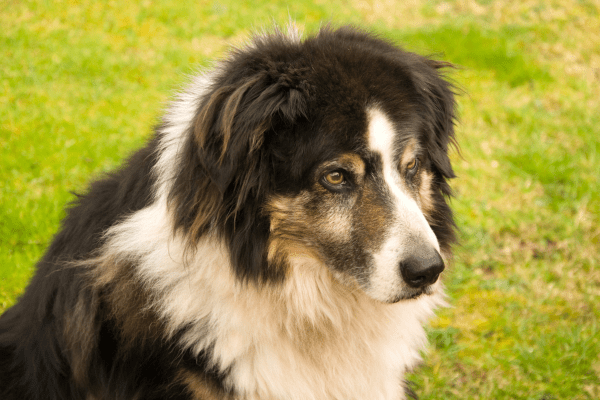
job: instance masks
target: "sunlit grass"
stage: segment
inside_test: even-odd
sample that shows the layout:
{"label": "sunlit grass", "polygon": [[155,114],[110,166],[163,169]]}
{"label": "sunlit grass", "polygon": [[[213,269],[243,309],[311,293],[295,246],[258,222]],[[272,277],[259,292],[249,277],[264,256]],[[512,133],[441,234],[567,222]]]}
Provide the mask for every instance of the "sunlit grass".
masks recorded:
{"label": "sunlit grass", "polygon": [[422,367],[410,376],[421,399],[600,399],[600,196],[600,10],[597,2],[580,0],[507,2],[498,0],[416,1],[373,0],[344,2],[230,1],[129,2],[13,2],[0,8],[0,150],[0,311],[12,305],[31,277],[35,263],[58,228],[73,191],[83,191],[91,178],[111,169],[149,135],[170,95],[197,69],[223,54],[229,44],[240,44],[252,31],[294,19],[300,27],[310,32],[326,21],[362,23],[411,50],[436,55],[460,66],[451,76],[463,93],[459,98],[460,124],[457,131],[462,155],[452,154],[456,171],[454,208],[461,233],[453,265],[444,275],[452,307],[441,311],[430,327],[431,348]]}

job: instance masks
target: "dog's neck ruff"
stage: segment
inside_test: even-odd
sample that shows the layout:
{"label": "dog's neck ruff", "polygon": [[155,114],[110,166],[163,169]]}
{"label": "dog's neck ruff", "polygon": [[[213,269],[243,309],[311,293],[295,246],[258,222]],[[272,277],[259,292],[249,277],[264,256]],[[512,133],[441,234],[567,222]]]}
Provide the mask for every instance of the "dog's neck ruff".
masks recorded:
{"label": "dog's neck ruff", "polygon": [[182,330],[186,332],[180,339],[183,345],[198,355],[208,350],[211,356],[210,363],[226,376],[225,386],[241,399],[315,399],[403,399],[401,376],[420,360],[419,352],[427,343],[422,324],[443,301],[441,293],[387,305],[373,300],[357,289],[352,292],[333,278],[326,268],[316,264],[313,259],[299,257],[293,260],[288,276],[278,287],[258,286],[251,283],[241,283],[233,274],[225,247],[219,240],[210,237],[199,243],[191,259],[182,237],[171,237],[172,228],[169,213],[164,202],[159,201],[135,213],[108,232],[105,254],[113,262],[120,260],[136,260],[136,276],[153,295],[151,307],[157,311],[172,335]]}

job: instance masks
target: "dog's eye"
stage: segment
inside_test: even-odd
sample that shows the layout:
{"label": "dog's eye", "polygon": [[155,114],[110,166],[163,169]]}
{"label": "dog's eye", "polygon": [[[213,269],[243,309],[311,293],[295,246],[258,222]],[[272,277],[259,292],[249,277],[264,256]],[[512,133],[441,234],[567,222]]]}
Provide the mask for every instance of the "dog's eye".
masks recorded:
{"label": "dog's eye", "polygon": [[329,191],[337,193],[345,193],[353,189],[353,183],[350,178],[351,178],[352,174],[344,170],[335,170],[333,171],[327,172],[322,175],[320,181],[321,185],[325,187]]}
{"label": "dog's eye", "polygon": [[414,159],[406,165],[406,168],[407,174],[412,175],[413,175],[418,171],[419,165],[419,160],[420,159],[416,158]]}
{"label": "dog's eye", "polygon": [[345,178],[342,172],[338,171],[334,171],[326,174],[324,178],[329,184],[336,186],[343,184],[345,182]]}

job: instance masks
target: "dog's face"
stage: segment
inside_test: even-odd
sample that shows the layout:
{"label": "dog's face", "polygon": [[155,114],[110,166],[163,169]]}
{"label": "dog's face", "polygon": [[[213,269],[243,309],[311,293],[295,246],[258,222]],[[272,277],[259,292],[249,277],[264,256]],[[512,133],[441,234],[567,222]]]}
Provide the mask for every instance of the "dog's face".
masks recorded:
{"label": "dog's face", "polygon": [[[454,176],[447,155],[448,145],[453,139],[454,100],[450,85],[438,75],[441,64],[397,49],[385,42],[351,30],[326,31],[302,43],[281,41],[261,42],[235,55],[199,109],[192,138],[196,144],[185,163],[202,168],[203,173],[179,178],[172,195],[179,204],[191,204],[178,210],[177,222],[197,236],[216,223],[224,227],[221,233],[227,237],[236,271],[243,278],[283,280],[292,268],[302,268],[307,259],[328,269],[343,284],[359,288],[371,297],[382,302],[394,302],[428,293],[445,266],[440,254],[448,254],[454,237],[452,215],[444,197],[451,193],[446,180]],[[187,183],[199,179],[208,174],[213,185],[200,191]],[[207,214],[206,204],[223,204],[222,209]]]}
{"label": "dog's face", "polygon": [[433,181],[432,163],[427,152],[415,131],[418,122],[410,118],[404,121],[394,121],[383,111],[376,107],[367,107],[363,112],[359,123],[353,117],[347,127],[338,117],[338,127],[329,133],[319,132],[319,136],[336,138],[330,142],[313,138],[314,146],[327,146],[323,149],[304,150],[301,146],[295,147],[303,152],[322,153],[321,157],[306,169],[304,181],[294,183],[302,189],[270,196],[266,210],[270,221],[269,263],[288,263],[283,268],[293,268],[296,260],[304,261],[309,257],[331,269],[339,280],[352,286],[356,284],[374,299],[385,302],[395,302],[429,292],[444,268],[438,241],[427,220],[428,213],[434,205],[432,197]]}

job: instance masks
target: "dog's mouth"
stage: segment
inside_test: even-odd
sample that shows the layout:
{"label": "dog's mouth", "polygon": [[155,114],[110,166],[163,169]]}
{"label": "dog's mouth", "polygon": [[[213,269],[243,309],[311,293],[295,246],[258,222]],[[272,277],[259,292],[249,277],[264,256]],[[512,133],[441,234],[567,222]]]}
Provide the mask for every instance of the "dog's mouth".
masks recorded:
{"label": "dog's mouth", "polygon": [[434,291],[433,285],[429,285],[422,288],[408,288],[404,289],[401,293],[390,301],[388,302],[391,304],[397,303],[401,301],[416,299],[422,296],[433,295]]}

